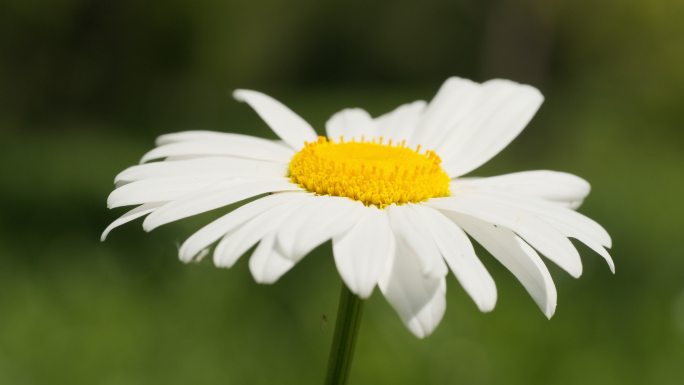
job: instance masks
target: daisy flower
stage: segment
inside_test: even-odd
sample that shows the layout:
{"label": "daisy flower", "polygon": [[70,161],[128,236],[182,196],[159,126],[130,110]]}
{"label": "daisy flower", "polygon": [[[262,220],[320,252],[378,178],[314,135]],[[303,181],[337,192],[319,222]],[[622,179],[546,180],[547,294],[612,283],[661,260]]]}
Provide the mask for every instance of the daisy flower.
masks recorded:
{"label": "daisy flower", "polygon": [[326,137],[320,136],[306,121],[270,96],[251,90],[235,90],[234,98],[251,106],[281,140],[270,140],[239,134],[192,130],[160,136],[156,147],[144,155],[140,163],[121,172],[115,179],[116,188],[108,198],[108,207],[137,206],[113,222],[102,234],[103,240],[112,229],[142,216],[145,231],[188,217],[240,202],[240,206],[202,228],[184,241],[178,253],[184,263],[202,259],[214,243],[213,260],[216,266],[228,268],[256,244],[249,260],[249,268],[257,283],[273,283],[316,247],[331,239],[335,265],[347,288],[362,299],[370,296],[376,285],[412,333],[421,338],[430,334],[440,322],[445,310],[446,276],[451,272],[482,312],[492,311],[497,299],[496,284],[475,253],[471,239],[479,243],[518,279],[548,318],[555,312],[557,292],[542,255],[576,278],[583,272],[580,257],[570,238],[578,240],[603,257],[613,271],[615,267],[606,249],[611,246],[611,237],[599,224],[575,210],[591,190],[587,181],[567,173],[541,170],[478,178],[465,176],[495,156],[521,132],[544,100],[537,88],[497,78],[480,84],[456,77],[447,80],[432,100],[410,102],[376,118],[360,108],[343,109],[326,121]]}

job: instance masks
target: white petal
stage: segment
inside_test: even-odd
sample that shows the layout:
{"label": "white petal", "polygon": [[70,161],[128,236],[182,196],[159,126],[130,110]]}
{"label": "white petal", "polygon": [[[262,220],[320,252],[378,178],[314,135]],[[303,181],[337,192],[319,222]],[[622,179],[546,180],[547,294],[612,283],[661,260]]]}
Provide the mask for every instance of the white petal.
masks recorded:
{"label": "white petal", "polygon": [[365,208],[360,202],[341,197],[323,196],[311,196],[307,205],[291,216],[286,227],[278,231],[277,242],[285,257],[298,261],[317,246],[330,239],[348,230],[355,224]]}
{"label": "white petal", "polygon": [[396,251],[387,267],[387,271],[381,276],[378,285],[383,294],[409,329],[419,338],[423,338],[431,334],[441,320],[446,307],[445,296],[446,289],[444,277],[430,277],[421,273],[422,268],[418,257],[402,238],[396,236]]}
{"label": "white petal", "polygon": [[266,146],[274,143],[292,151],[289,147],[281,142],[242,134],[203,130],[190,130],[188,131],[184,131],[165,134],[158,136],[155,142],[158,147],[166,144],[189,141],[196,142],[196,141],[205,142],[213,142],[217,141],[222,142],[246,141],[252,144],[257,144],[266,142]]}
{"label": "white petal", "polygon": [[410,319],[406,321],[408,328],[419,338],[423,338],[430,335],[441,321],[446,309],[446,282],[445,278],[442,278],[438,287],[433,296],[423,308],[419,310],[417,314]]}
{"label": "white petal", "polygon": [[410,142],[414,145],[420,144],[425,148],[436,149],[442,140],[453,130],[456,125],[470,114],[472,110],[484,102],[479,98],[483,91],[483,86],[467,79],[452,77],[445,81],[427,107]]}
{"label": "white petal", "polygon": [[269,96],[259,92],[250,90],[237,90],[232,94],[236,100],[249,104],[274,132],[286,143],[295,150],[299,150],[303,147],[305,142],[313,142],[317,140],[317,135],[314,129],[303,119],[283,104]]}
{"label": "white petal", "polygon": [[446,213],[451,218],[511,272],[525,288],[540,308],[547,318],[551,318],[554,314],[557,302],[557,292],[549,272],[541,259],[533,249],[509,230],[486,223],[464,215]]}
{"label": "white petal", "polygon": [[342,136],[346,140],[352,140],[350,139],[361,140],[363,136],[366,139],[370,139],[375,136],[376,129],[375,123],[370,115],[365,110],[358,108],[351,108],[342,110],[334,114],[326,123],[326,130],[328,138],[338,142]]}
{"label": "white petal", "polygon": [[156,202],[170,201],[181,197],[185,195],[202,189],[216,182],[217,178],[213,176],[208,176],[195,176],[165,177],[138,181],[123,185],[115,189],[107,198],[107,205],[110,208]]}
{"label": "white petal", "polygon": [[184,218],[212,210],[262,194],[273,192],[300,190],[299,186],[293,184],[283,178],[281,179],[239,182],[229,181],[219,182],[200,191],[187,195],[180,199],[170,202],[148,216],[143,223],[143,227],[146,231],[150,231],[159,226]]}
{"label": "white petal", "polygon": [[229,268],[250,248],[260,240],[280,227],[294,211],[302,207],[306,203],[304,199],[287,202],[263,212],[232,231],[222,238],[216,247],[214,253],[214,262],[217,267],[224,267]]}
{"label": "white petal", "polygon": [[271,284],[275,282],[295,265],[295,262],[290,259],[286,258],[279,252],[275,246],[276,236],[274,232],[265,236],[256,248],[249,261],[249,268],[256,282],[263,284]]}
{"label": "white petal", "polygon": [[463,175],[485,163],[509,144],[523,129],[532,118],[543,101],[543,96],[536,88],[505,80],[495,79],[482,84],[481,96],[477,98],[478,103],[465,117],[449,128],[450,134],[439,141],[436,151],[442,156],[444,169],[452,177]]}
{"label": "white petal", "polygon": [[512,205],[529,211],[549,222],[563,231],[574,234],[569,236],[579,238],[584,237],[588,237],[605,246],[610,247],[612,242],[610,235],[602,226],[590,218],[583,215],[573,210],[536,199],[526,197],[508,193],[488,191],[487,193],[479,192],[480,195],[486,195],[489,199],[493,199],[505,204]]}
{"label": "white petal", "polygon": [[333,238],[333,252],[338,272],[349,289],[361,298],[368,298],[395,252],[395,240],[389,222],[386,211],[369,206],[358,220],[355,226],[345,233]]}
{"label": "white petal", "polygon": [[427,204],[438,209],[452,211],[471,216],[489,223],[505,227],[513,231],[549,259],[565,270],[574,277],[579,277],[582,272],[582,264],[578,252],[569,240],[559,231],[545,222],[540,220],[535,216],[524,211],[503,205],[477,194],[460,193],[456,196],[447,198],[438,198],[429,200]]}
{"label": "white petal", "polygon": [[577,208],[590,192],[590,184],[585,180],[570,173],[543,170],[520,172],[485,178],[460,178],[452,182],[452,190],[463,187],[495,192],[503,191],[535,198],[540,198],[550,201],[560,203],[570,208]]}
{"label": "white petal", "polygon": [[601,225],[589,218],[577,212],[562,206],[537,199],[530,198],[513,194],[489,192],[485,192],[479,191],[478,195],[487,199],[494,204],[504,205],[515,210],[523,210],[529,215],[533,215],[547,223],[555,229],[568,237],[575,238],[586,245],[604,258],[614,274],[614,264],[610,256],[603,246],[610,247],[611,243],[610,235],[607,232]]}
{"label": "white petal", "polygon": [[197,255],[223,236],[237,227],[267,210],[289,201],[301,199],[308,194],[300,192],[286,192],[284,193],[272,194],[248,203],[219,218],[200,229],[188,238],[181,246],[179,252],[180,259],[184,262],[189,262],[197,259]]}
{"label": "white petal", "polygon": [[208,176],[218,179],[224,177],[282,177],[287,175],[287,164],[274,162],[247,159],[214,157],[185,160],[154,162],[130,167],[118,174],[115,179],[116,183],[126,183],[134,181],[153,178],[181,176]]}
{"label": "white petal", "polygon": [[381,136],[388,139],[392,139],[395,143],[399,143],[403,140],[408,142],[417,128],[418,123],[426,106],[426,101],[419,100],[411,103],[404,104],[387,113],[375,118],[376,130],[376,136]]}
{"label": "white petal", "polygon": [[142,157],[141,164],[152,160],[171,157],[176,158],[221,156],[273,161],[278,162],[288,162],[294,153],[292,149],[276,141],[238,134],[223,134],[217,138],[207,139],[199,139],[175,142],[166,140],[161,140],[164,144],[151,150]]}
{"label": "white petal", "polygon": [[611,256],[609,252],[605,248],[598,244],[592,242],[582,241],[588,247],[598,254],[605,260],[609,267],[612,273],[615,274],[615,266]]}
{"label": "white petal", "polygon": [[430,231],[445,260],[464,289],[471,297],[481,311],[486,312],[493,310],[497,299],[497,290],[493,279],[475,253],[473,246],[465,233],[456,224],[441,213],[427,206],[423,205],[416,208],[419,213],[424,216],[426,225]]}
{"label": "white petal", "polygon": [[127,212],[117,219],[110,224],[103,232],[101,236],[101,241],[104,241],[110,232],[115,228],[129,222],[146,215],[152,212],[165,203],[161,202],[155,202],[141,205]]}
{"label": "white petal", "polygon": [[391,225],[396,238],[403,240],[408,247],[410,247],[418,258],[421,266],[421,273],[433,277],[442,277],[448,273],[448,269],[441,256],[441,254],[429,231],[423,223],[423,219],[414,212],[410,205],[393,206],[387,208],[389,215]]}

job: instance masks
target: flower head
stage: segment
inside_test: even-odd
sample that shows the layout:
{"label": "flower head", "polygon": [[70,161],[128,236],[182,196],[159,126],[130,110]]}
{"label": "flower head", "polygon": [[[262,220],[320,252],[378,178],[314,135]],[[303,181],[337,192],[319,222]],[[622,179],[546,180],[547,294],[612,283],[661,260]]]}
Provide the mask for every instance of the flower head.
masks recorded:
{"label": "flower head", "polygon": [[257,242],[249,262],[250,272],[259,283],[273,283],[314,248],[330,239],[338,272],[350,290],[366,299],[377,285],[410,330],[419,337],[428,336],[441,321],[445,308],[446,277],[450,270],[481,311],[492,311],[498,297],[494,281],[476,255],[470,238],[481,244],[519,280],[548,318],[556,308],[556,289],[540,254],[578,278],[583,269],[578,252],[568,238],[575,238],[603,257],[614,271],[613,263],[606,249],[612,243],[609,235],[599,224],[575,211],[590,191],[589,183],[574,175],[550,171],[530,171],[485,178],[463,177],[496,155],[520,133],[544,100],[536,88],[504,80],[493,80],[480,84],[460,78],[449,78],[430,103],[415,101],[375,118],[361,109],[345,109],[333,115],[326,124],[327,137],[319,137],[307,122],[276,100],[257,91],[237,90],[234,97],[249,104],[283,141],[274,141],[238,134],[192,131],[163,135],[157,139],[157,147],[144,155],[141,164],[126,169],[116,177],[117,187],[108,198],[109,208],[137,205],[106,228],[103,238],[116,226],[144,216],[143,228],[148,231],[174,221],[239,202],[243,205],[198,230],[180,246],[180,258],[184,263],[201,259],[216,242],[212,258],[218,267],[230,267]]}

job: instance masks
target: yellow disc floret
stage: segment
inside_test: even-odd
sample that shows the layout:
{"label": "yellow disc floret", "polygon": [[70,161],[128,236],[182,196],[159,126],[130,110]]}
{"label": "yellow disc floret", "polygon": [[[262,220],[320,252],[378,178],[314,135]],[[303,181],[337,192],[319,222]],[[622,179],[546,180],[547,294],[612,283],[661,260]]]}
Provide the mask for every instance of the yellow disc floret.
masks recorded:
{"label": "yellow disc floret", "polygon": [[449,196],[449,177],[441,167],[441,159],[434,151],[420,152],[420,146],[415,150],[405,146],[404,142],[393,145],[391,140],[384,144],[382,138],[371,141],[334,142],[324,137],[319,137],[316,142],[306,144],[304,148],[294,155],[289,165],[289,175],[292,181],[309,191],[319,194],[346,197],[383,208],[388,205],[420,202],[433,197]]}

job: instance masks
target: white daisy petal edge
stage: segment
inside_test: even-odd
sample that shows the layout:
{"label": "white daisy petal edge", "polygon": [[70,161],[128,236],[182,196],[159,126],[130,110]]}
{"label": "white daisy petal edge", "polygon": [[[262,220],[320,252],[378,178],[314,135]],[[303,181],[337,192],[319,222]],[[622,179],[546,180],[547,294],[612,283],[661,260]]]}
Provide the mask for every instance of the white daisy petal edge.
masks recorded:
{"label": "white daisy petal edge", "polygon": [[421,118],[427,104],[424,100],[419,100],[414,102],[405,104],[398,107],[392,111],[375,118],[376,130],[376,135],[382,136],[388,139],[392,139],[394,142],[398,143],[404,140],[408,141],[413,135]]}
{"label": "white daisy petal edge", "polygon": [[207,135],[206,133],[188,132],[183,133],[170,134],[164,139],[164,135],[157,140],[159,146],[142,156],[140,163],[144,163],[154,160],[173,157],[193,157],[220,156],[261,160],[287,163],[293,154],[293,149],[275,141],[238,134]]}
{"label": "white daisy petal edge", "polygon": [[296,262],[288,258],[285,258],[281,252],[275,247],[276,237],[276,233],[272,232],[264,237],[262,239],[249,260],[249,268],[255,281],[262,284],[271,284],[275,282],[290,269],[295,266]]}
{"label": "white daisy petal edge", "polygon": [[444,277],[432,277],[421,273],[422,267],[414,250],[401,238],[397,238],[395,252],[384,275],[380,277],[379,286],[383,294],[398,313],[400,317],[409,329],[419,338],[423,338],[431,334],[441,320],[445,310],[445,301],[446,287],[444,283]]}
{"label": "white daisy petal edge", "polygon": [[451,78],[446,81],[436,96],[427,107],[419,129],[412,140],[412,144],[419,144],[434,149],[442,156],[446,172],[452,177],[461,176],[477,168],[489,160],[515,139],[533,117],[543,101],[543,96],[536,88],[506,80],[496,79],[480,84],[457,78]]}
{"label": "white daisy petal edge", "polygon": [[444,215],[429,207],[421,207],[418,211],[423,217],[425,226],[430,230],[438,247],[450,269],[466,291],[471,297],[481,311],[488,312],[493,310],[497,299],[496,287],[493,279],[475,253],[473,246],[464,231]]}
{"label": "white daisy petal edge", "polygon": [[517,278],[547,317],[551,318],[555,312],[557,300],[557,294],[555,286],[548,270],[539,256],[533,249],[511,231],[507,229],[463,215],[455,214],[449,214],[451,218],[462,227]]}
{"label": "white daisy petal edge", "polygon": [[308,205],[292,215],[282,230],[278,232],[278,245],[283,252],[285,257],[297,262],[317,246],[347,231],[355,225],[365,208],[362,204],[345,198],[324,196],[320,197],[312,196]]}
{"label": "white daisy petal edge", "polygon": [[523,211],[500,204],[492,200],[483,199],[480,195],[463,194],[457,197],[431,199],[428,204],[433,207],[445,211],[450,211],[470,216],[492,224],[504,227],[513,231],[540,252],[574,277],[579,277],[583,271],[579,254],[567,237],[554,227],[532,215],[526,215]]}
{"label": "white daisy petal edge", "polygon": [[336,140],[342,137],[347,140],[355,139],[360,141],[363,136],[370,138],[375,136],[376,132],[376,125],[369,113],[362,109],[358,108],[345,109],[334,114],[326,123],[326,132],[328,137]]}
{"label": "white daisy petal edge", "polygon": [[193,234],[181,245],[179,252],[180,259],[184,262],[190,262],[196,259],[199,254],[229,232],[251,219],[265,211],[293,200],[302,199],[308,194],[300,192],[286,192],[278,194],[271,194],[260,199],[255,200],[239,207],[233,211],[215,220]]}
{"label": "white daisy petal edge", "polygon": [[350,290],[362,298],[368,298],[371,294],[378,281],[395,252],[395,238],[390,226],[386,211],[372,207],[364,211],[356,224],[346,232],[333,238],[333,253],[338,272]]}
{"label": "white daisy petal edge", "polygon": [[236,100],[249,104],[276,134],[291,147],[296,150],[300,149],[306,141],[312,141],[316,140],[316,132],[305,120],[281,103],[269,96],[259,92],[250,90],[236,90],[233,95]]}
{"label": "white daisy petal edge", "polygon": [[[604,258],[614,273],[614,263],[608,251],[613,241],[602,225],[575,211],[590,193],[590,183],[572,174],[547,170],[527,171],[491,177],[462,176],[494,157],[520,133],[544,100],[540,92],[533,87],[499,79],[479,83],[455,77],[446,80],[429,104],[421,100],[404,104],[376,118],[360,108],[342,109],[326,122],[327,139],[321,139],[304,119],[270,96],[251,90],[235,90],[235,98],[250,105],[282,141],[270,140],[246,135],[205,131],[187,131],[162,135],[140,163],[120,172],[107,202],[109,207],[136,206],[111,223],[102,234],[103,241],[114,228],[142,217],[145,231],[185,218],[231,205],[238,207],[191,234],[178,250],[182,262],[199,261],[213,249],[214,265],[229,268],[256,244],[248,263],[255,282],[272,285],[313,249],[331,239],[334,264],[345,285],[360,298],[369,298],[377,286],[407,327],[418,338],[428,337],[438,326],[446,309],[446,277],[450,270],[480,311],[492,311],[498,299],[495,282],[476,254],[471,239],[477,242],[514,275],[548,318],[555,313],[558,292],[540,254],[577,278],[583,272],[579,254],[569,239],[574,238]],[[351,147],[359,153],[344,153]],[[295,166],[294,159],[306,158]]]}
{"label": "white daisy petal edge", "polygon": [[591,188],[589,183],[585,180],[572,174],[562,172],[542,170],[519,172],[492,177],[482,178],[459,178],[452,188],[470,188],[493,192],[504,190],[510,193],[518,194],[534,198],[539,198],[560,204],[572,209],[577,209],[589,193]]}

